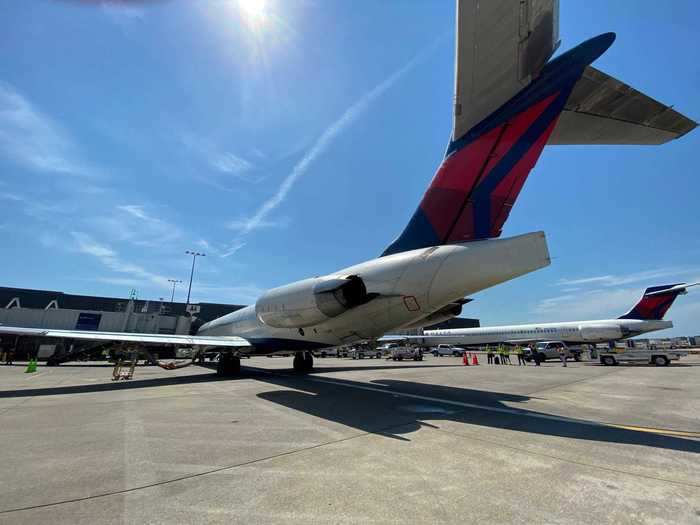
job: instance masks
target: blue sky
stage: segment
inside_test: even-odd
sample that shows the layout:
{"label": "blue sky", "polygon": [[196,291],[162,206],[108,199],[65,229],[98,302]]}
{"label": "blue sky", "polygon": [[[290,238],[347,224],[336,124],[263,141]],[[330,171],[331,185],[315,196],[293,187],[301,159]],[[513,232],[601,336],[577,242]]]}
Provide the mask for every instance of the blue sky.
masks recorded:
{"label": "blue sky", "polygon": [[[208,253],[198,264],[192,300],[249,304],[263,289],[331,271],[375,257],[404,228],[440,161],[450,133],[453,80],[454,5],[450,2],[344,2],[268,0],[264,15],[243,12],[237,1],[116,3],[41,0],[1,3],[0,64],[0,237],[3,246],[2,285],[124,297],[135,287],[142,298],[169,297],[168,278],[188,280],[190,259],[183,252],[193,248]],[[696,159],[700,138],[698,132],[661,147],[547,147],[529,179],[504,229],[504,236],[544,229],[553,259],[551,267],[478,294],[463,314],[481,318],[483,324],[600,318],[623,314],[647,285],[700,280],[700,185]],[[604,31],[617,31],[617,43],[594,65],[697,120],[700,116],[700,63],[696,58],[698,2],[561,2],[560,28],[563,50]],[[666,334],[700,334],[700,292],[679,299],[669,313],[677,327]]]}

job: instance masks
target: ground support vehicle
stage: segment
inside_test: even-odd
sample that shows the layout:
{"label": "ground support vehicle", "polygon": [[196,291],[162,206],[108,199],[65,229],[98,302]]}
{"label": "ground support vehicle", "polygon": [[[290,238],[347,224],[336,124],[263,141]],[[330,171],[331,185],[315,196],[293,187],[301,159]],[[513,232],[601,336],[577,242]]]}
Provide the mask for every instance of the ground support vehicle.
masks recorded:
{"label": "ground support vehicle", "polygon": [[410,346],[403,346],[397,345],[391,349],[391,359],[395,361],[410,360],[419,361],[423,361],[423,355],[422,348],[418,347]]}
{"label": "ground support vehicle", "polygon": [[642,363],[653,364],[657,366],[668,366],[671,361],[676,361],[683,357],[688,355],[687,351],[664,349],[657,350],[653,349],[637,349],[631,348],[629,349],[618,349],[598,352],[601,364],[608,366],[612,366],[621,363],[633,362]]}

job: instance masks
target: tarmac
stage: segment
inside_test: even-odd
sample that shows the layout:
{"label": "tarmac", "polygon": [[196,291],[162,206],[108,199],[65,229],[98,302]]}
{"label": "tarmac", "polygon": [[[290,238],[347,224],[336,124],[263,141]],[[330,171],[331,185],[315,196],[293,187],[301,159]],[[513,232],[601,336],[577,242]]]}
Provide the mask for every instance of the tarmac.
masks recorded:
{"label": "tarmac", "polygon": [[460,358],[427,356],[423,363],[378,360],[316,359],[315,373],[302,377],[291,372],[291,359],[257,357],[244,361],[240,379],[217,379],[210,368],[194,366],[169,372],[156,367],[138,367],[132,381],[111,382],[111,366],[95,363],[66,364],[25,375],[23,366],[0,366],[0,523],[74,524],[127,523],[301,523],[305,524],[494,523],[700,523],[700,356],[689,356],[667,367],[636,365],[606,367],[591,363],[547,363],[542,366],[462,366]]}

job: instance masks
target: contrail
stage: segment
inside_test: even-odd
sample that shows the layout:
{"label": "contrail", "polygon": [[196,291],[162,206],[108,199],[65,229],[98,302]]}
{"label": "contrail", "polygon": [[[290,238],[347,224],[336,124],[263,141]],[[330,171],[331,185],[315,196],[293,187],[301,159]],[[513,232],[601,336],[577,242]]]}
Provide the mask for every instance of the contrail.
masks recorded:
{"label": "contrail", "polygon": [[340,118],[327,127],[304,156],[293,168],[290,174],[285,178],[275,194],[262,204],[254,215],[246,221],[240,233],[239,238],[248,234],[259,226],[268,215],[284,201],[297,179],[307,171],[309,167],[332,143],[346,128],[360,117],[378,97],[390,88],[403,76],[421,62],[435,49],[442,39],[442,37],[415,56],[407,63],[369,91],[364,94],[354,103],[344,111]]}

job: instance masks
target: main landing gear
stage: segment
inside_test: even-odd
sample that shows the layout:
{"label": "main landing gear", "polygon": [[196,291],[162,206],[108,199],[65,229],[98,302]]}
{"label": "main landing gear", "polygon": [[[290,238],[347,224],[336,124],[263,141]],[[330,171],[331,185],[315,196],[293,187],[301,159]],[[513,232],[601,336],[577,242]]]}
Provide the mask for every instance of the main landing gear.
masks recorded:
{"label": "main landing gear", "polygon": [[296,372],[301,373],[310,372],[313,368],[313,356],[311,352],[305,351],[307,352],[296,352],[293,359],[293,367]]}
{"label": "main landing gear", "polygon": [[217,366],[217,375],[220,377],[231,377],[239,375],[241,370],[240,357],[227,352],[222,352],[219,357],[219,360]]}

